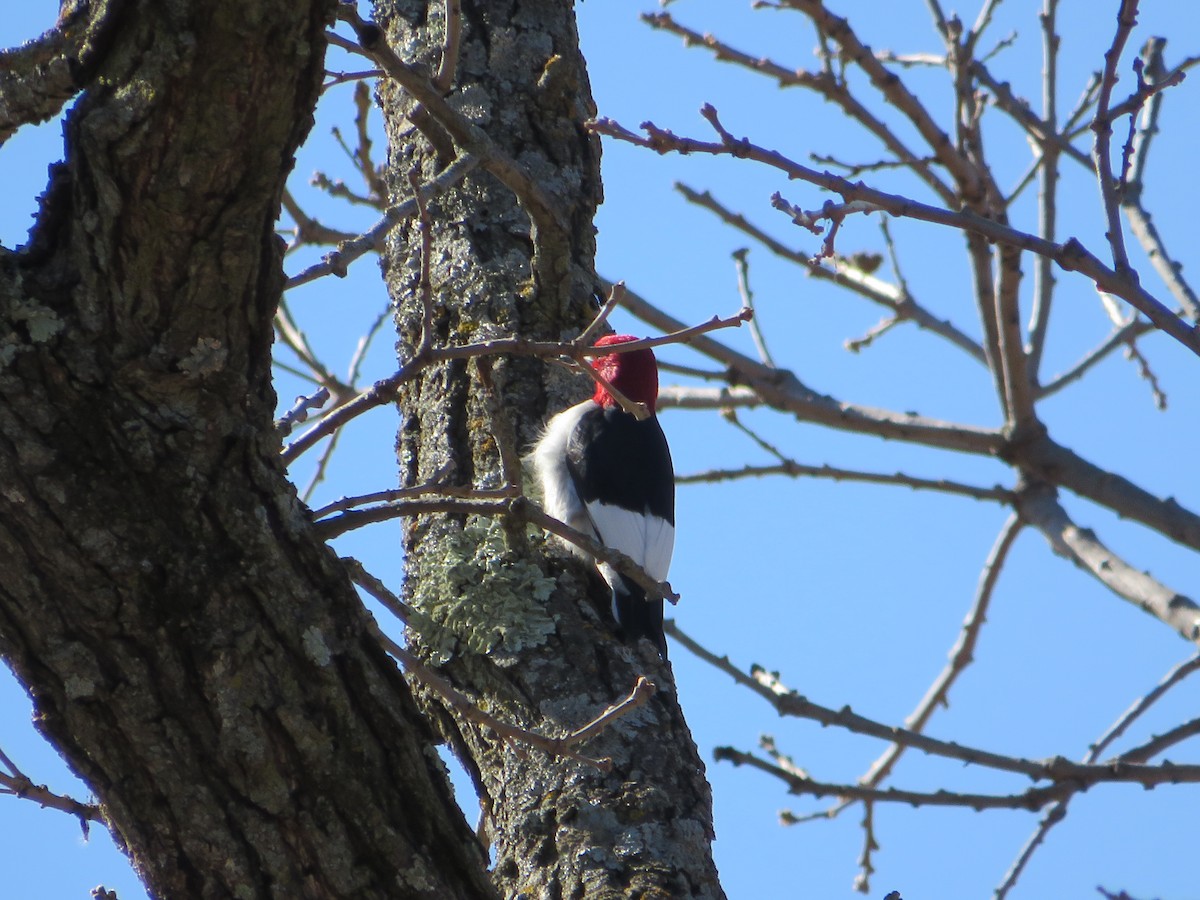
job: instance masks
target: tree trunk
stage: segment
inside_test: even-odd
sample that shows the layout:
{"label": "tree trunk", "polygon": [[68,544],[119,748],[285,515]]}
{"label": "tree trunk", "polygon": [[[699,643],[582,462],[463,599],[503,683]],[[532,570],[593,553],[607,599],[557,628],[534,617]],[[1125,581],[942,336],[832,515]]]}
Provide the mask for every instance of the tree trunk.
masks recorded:
{"label": "tree trunk", "polygon": [[67,119],[67,161],[55,173],[29,247],[0,253],[0,651],[33,696],[38,726],[95,792],[118,842],[126,847],[152,894],[161,897],[492,897],[478,845],[462,820],[427,742],[427,729],[395,667],[368,634],[363,609],[330,550],[316,540],[280,464],[270,376],[271,319],[281,291],[281,247],[272,230],[294,149],[309,127],[323,67],[323,31],[333,4],[324,0],[211,0],[184,4],[113,0],[92,6],[110,21],[85,73],[87,92]]}
{"label": "tree trunk", "polygon": [[[652,651],[624,645],[614,635],[605,586],[594,572],[514,522],[438,515],[409,520],[404,531],[408,598],[417,611],[410,633],[414,645],[480,707],[503,720],[551,736],[564,736],[627,694],[643,673],[659,688],[649,703],[583,748],[588,755],[613,759],[612,772],[510,745],[445,709],[435,716],[472,775],[483,800],[483,829],[495,846],[494,882],[505,896],[568,897],[723,897],[711,856],[711,799],[703,767],[677,702],[671,671]],[[485,164],[430,206],[434,345],[458,344],[509,334],[544,340],[575,336],[595,314],[592,217],[600,198],[598,141],[581,126],[594,111],[570,4],[557,0],[464,2],[462,48],[449,105],[485,131],[498,153],[519,162],[542,194],[517,197]],[[454,484],[498,488],[504,481],[500,447],[511,457],[528,449],[545,418],[592,388],[542,361],[516,357],[496,362],[491,393],[473,363],[430,366],[401,387],[402,422],[398,445],[403,485],[414,486],[438,477]],[[405,91],[386,84],[381,91],[390,142],[391,188],[394,202],[412,195],[408,172],[431,181],[453,158],[444,135]],[[384,268],[396,310],[402,354],[411,355],[420,345],[423,317],[419,221],[404,224],[388,244]],[[387,39],[405,61],[437,72],[443,51],[443,4],[393,0],[376,5]]]}

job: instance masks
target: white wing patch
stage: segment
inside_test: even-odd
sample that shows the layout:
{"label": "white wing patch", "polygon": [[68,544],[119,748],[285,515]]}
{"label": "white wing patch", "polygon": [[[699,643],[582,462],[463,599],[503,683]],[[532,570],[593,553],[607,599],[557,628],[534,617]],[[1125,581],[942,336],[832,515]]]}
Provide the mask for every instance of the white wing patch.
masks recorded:
{"label": "white wing patch", "polygon": [[[587,505],[587,510],[601,543],[628,556],[642,567],[648,575],[658,581],[666,579],[673,550],[674,527],[664,519],[650,514],[631,511],[617,506],[594,501]],[[610,566],[600,565],[601,571],[611,586],[617,579],[617,573]]]}

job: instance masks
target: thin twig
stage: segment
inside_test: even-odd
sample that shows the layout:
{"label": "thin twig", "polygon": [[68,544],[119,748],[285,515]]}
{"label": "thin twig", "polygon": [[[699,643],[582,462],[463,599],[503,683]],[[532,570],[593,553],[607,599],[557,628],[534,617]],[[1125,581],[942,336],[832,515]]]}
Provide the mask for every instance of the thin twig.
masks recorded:
{"label": "thin twig", "polygon": [[1129,273],[1107,267],[1074,237],[1060,245],[968,211],[940,208],[871,188],[861,182],[852,182],[827,172],[819,172],[744,139],[723,138],[717,143],[681,138],[648,122],[642,125],[648,137],[641,137],[609,119],[599,119],[588,124],[591,129],[661,153],[670,152],[722,155],[751,159],[776,168],[794,178],[828,189],[841,195],[847,204],[858,201],[862,212],[873,209],[953,228],[990,240],[1051,257],[1062,269],[1079,272],[1093,281],[1099,288],[1125,300],[1149,317],[1158,327],[1198,355],[1200,351],[1200,332],[1182,320],[1138,283]]}
{"label": "thin twig", "polygon": [[1126,325],[1114,331],[1099,345],[1087,353],[1076,363],[1064,372],[1055,376],[1046,384],[1038,389],[1037,395],[1038,399],[1050,395],[1079,380],[1094,366],[1115,350],[1142,335],[1154,330],[1154,324],[1145,319],[1138,317]]}
{"label": "thin twig", "polygon": [[433,226],[424,200],[422,196],[417,171],[408,172],[408,179],[417,207],[418,233],[420,237],[419,270],[418,292],[422,310],[421,331],[418,345],[413,355],[423,357],[433,345],[434,337],[434,320],[435,316],[431,274],[432,262],[432,236]]}
{"label": "thin twig", "polygon": [[391,310],[384,309],[376,318],[365,334],[359,340],[357,346],[348,366],[347,377],[347,384],[353,384],[357,383],[368,351],[372,342],[384,325],[391,317]]}
{"label": "thin twig", "polygon": [[707,322],[695,326],[683,327],[663,336],[602,347],[577,347],[571,342],[534,341],[522,338],[498,338],[460,346],[436,347],[410,358],[392,375],[376,382],[328,414],[317,424],[299,436],[283,450],[282,460],[289,464],[318,442],[360,415],[392,401],[400,385],[412,378],[426,366],[461,359],[510,354],[543,358],[574,357],[579,364],[579,368],[597,379],[597,372],[582,364],[583,358],[681,343],[690,343],[715,330],[739,326],[749,318],[749,312],[744,310],[728,318],[715,316]]}
{"label": "thin twig", "polygon": [[1045,775],[1053,783],[1010,794],[981,794],[942,790],[934,792],[871,788],[860,785],[828,783],[798,776],[753,754],[730,747],[716,747],[714,751],[714,759],[752,767],[778,778],[787,785],[790,793],[823,797],[846,796],[856,800],[897,803],[911,806],[958,807],[981,811],[987,809],[1019,809],[1035,811],[1101,783],[1135,783],[1149,789],[1162,785],[1200,782],[1200,766],[1164,763],[1155,767],[1115,762],[1087,767],[1065,761],[1072,769],[1072,775]]}
{"label": "thin twig", "polygon": [[979,362],[986,363],[986,357],[980,345],[951,323],[936,317],[917,302],[904,285],[890,284],[840,259],[832,260],[832,266],[812,262],[811,256],[786,246],[747,220],[743,215],[733,212],[716,200],[709,191],[699,192],[677,181],[675,187],[688,201],[711,211],[728,224],[757,241],[777,256],[802,266],[808,274],[821,280],[831,281],[895,312],[897,321],[909,321],[944,338]]}
{"label": "thin twig", "polygon": [[515,486],[493,489],[441,484],[435,472],[435,477],[425,484],[407,488],[398,488],[341,498],[315,511],[312,518],[319,523],[342,511],[371,506],[390,504],[405,500],[432,500],[499,501],[517,496]]}
{"label": "thin twig", "polygon": [[[732,254],[735,264],[739,294],[743,307],[755,313],[753,293],[750,286],[749,278],[748,249],[742,248]],[[763,364],[771,367],[775,365],[765,341],[759,317],[755,314],[749,321],[749,328],[752,339],[758,351],[760,360]]]}
{"label": "thin twig", "polygon": [[[950,651],[947,665],[931,685],[917,706],[904,721],[905,727],[916,732],[922,732],[937,707],[949,707],[949,692],[954,683],[974,659],[974,651],[989,608],[996,584],[1009,552],[1022,528],[1023,522],[1014,514],[1006,520],[983,566],[974,600],[955,644]],[[896,742],[882,754],[859,780],[862,784],[877,786],[885,780],[906,748]]]}
{"label": "thin twig", "polygon": [[[519,742],[542,750],[550,755],[566,757],[609,773],[613,767],[611,758],[593,758],[580,753],[573,748],[596,737],[614,722],[643,705],[656,693],[656,686],[644,676],[640,676],[630,694],[622,700],[610,706],[591,721],[561,737],[550,737],[504,722],[482,710],[444,677],[382,632],[372,618],[370,628],[379,643],[399,662],[410,675],[440,696],[444,702],[464,719],[493,732],[502,740]],[[412,610],[357,561],[343,559],[352,580],[406,623]]]}
{"label": "thin twig", "polygon": [[1189,676],[1200,670],[1200,654],[1196,654],[1173,667],[1159,682],[1156,686],[1132,704],[1097,741],[1090,746],[1084,761],[1089,763],[1098,760],[1105,750],[1169,691]]}
{"label": "thin twig", "polygon": [[606,300],[604,304],[592,321],[576,339],[573,343],[581,347],[590,347],[594,344],[597,332],[602,328],[613,311],[623,300],[626,288],[623,281],[617,281],[610,286]]}
{"label": "thin twig", "polygon": [[[1034,274],[1034,299],[1029,328],[1029,370],[1032,382],[1036,385],[1047,334],[1056,281],[1050,259],[1040,255],[1036,260]],[[1049,131],[1057,135],[1058,123],[1057,99],[1058,87],[1057,69],[1060,39],[1056,29],[1057,0],[1045,0],[1041,18],[1042,30],[1043,64],[1042,92],[1043,118]],[[1057,230],[1057,199],[1060,149],[1055,142],[1043,142],[1040,146],[1038,225],[1038,236],[1048,241],[1055,241]]]}
{"label": "thin twig", "polygon": [[778,460],[777,465],[761,466],[747,466],[737,469],[721,469],[676,476],[676,484],[708,483],[781,474],[793,477],[815,477],[843,481],[904,486],[915,490],[924,489],[965,496],[975,499],[992,501],[1013,505],[1018,497],[1015,492],[998,486],[983,488],[946,479],[925,479],[898,472],[891,474],[841,468],[824,464],[820,466],[805,465],[789,457],[742,422],[733,409],[728,407],[722,410],[725,419],[745,434],[761,448]]}
{"label": "thin twig", "polygon": [[462,15],[461,0],[444,0],[444,32],[443,49],[438,72],[433,81],[433,86],[444,94],[449,91],[453,84],[460,54],[462,23]]}
{"label": "thin twig", "polygon": [[289,190],[285,188],[281,200],[283,208],[293,220],[292,239],[288,244],[288,253],[304,245],[334,244],[352,238],[353,234],[324,226],[317,220],[307,215],[300,206]]}
{"label": "thin twig", "polygon": [[308,482],[300,493],[301,500],[306,504],[310,503],[313,495],[318,487],[324,480],[343,432],[339,430],[333,433],[328,443],[324,446]]}
{"label": "thin twig", "polygon": [[346,72],[326,71],[327,81],[323,82],[321,89],[322,93],[337,85],[349,82],[377,78],[384,74],[381,69],[373,68],[374,69]]}
{"label": "thin twig", "polygon": [[511,497],[507,488],[492,492],[476,491],[477,496],[460,497],[433,492],[413,499],[402,499],[362,509],[352,509],[318,521],[313,527],[322,539],[328,540],[352,529],[407,516],[436,514],[473,515],[494,517],[505,516],[530,523],[580,548],[597,561],[607,564],[643,588],[650,599],[662,598],[673,604],[681,599],[668,582],[660,582],[649,576],[641,566],[624,553],[606,546],[589,536],[550,516],[523,496]]}
{"label": "thin twig", "polygon": [[289,435],[295,426],[306,421],[311,410],[318,410],[328,402],[330,395],[328,388],[321,387],[311,395],[297,397],[295,403],[281,418],[276,421],[275,425],[281,436]]}
{"label": "thin twig", "polygon": [[[641,20],[654,28],[680,35],[688,46],[702,46],[712,51],[717,60],[730,63],[773,79],[782,87],[802,87],[812,90],[842,108],[847,117],[859,123],[885,145],[900,165],[910,169],[946,203],[954,202],[955,192],[932,168],[937,158],[923,157],[913,152],[884,120],[874,114],[853,96],[845,79],[834,72],[830,64],[831,53],[824,55],[825,70],[818,74],[784,66],[767,59],[742,52],[708,34],[702,35],[680,24],[668,12],[644,13]],[[816,22],[822,40],[826,34]]]}
{"label": "thin twig", "polygon": [[868,893],[870,889],[870,877],[875,871],[872,860],[873,853],[880,848],[875,836],[874,823],[874,801],[867,800],[863,804],[863,817],[862,821],[863,835],[863,847],[858,860],[859,872],[853,882],[853,889],[860,893]]}
{"label": "thin twig", "polygon": [[1122,0],[1117,16],[1117,28],[1111,44],[1105,54],[1105,64],[1102,75],[1096,110],[1092,125],[1095,136],[1093,153],[1108,231],[1107,236],[1112,253],[1114,270],[1119,277],[1128,278],[1131,269],[1126,251],[1121,223],[1117,183],[1112,171],[1111,152],[1112,121],[1110,114],[1111,97],[1118,78],[1116,71],[1124,46],[1136,22],[1138,0]]}
{"label": "thin twig", "polygon": [[418,69],[403,62],[387,43],[382,30],[374,24],[364,21],[353,4],[339,3],[336,8],[338,19],[350,25],[359,40],[357,45],[331,32],[327,37],[330,42],[352,52],[363,54],[375,62],[398,84],[426,109],[449,134],[464,153],[477,157],[481,166],[490,172],[512,191],[536,226],[537,233],[545,238],[566,233],[568,227],[561,211],[531,173],[496,144],[484,130],[473,123],[449,104],[435,85]]}
{"label": "thin twig", "polygon": [[[369,229],[356,237],[340,242],[335,250],[325,255],[321,261],[288,278],[283,286],[285,291],[308,283],[326,275],[345,277],[349,265],[369,252],[380,250],[387,235],[401,222],[418,214],[418,201],[414,198],[388,208],[381,219]],[[420,198],[427,203],[434,199],[456,184],[479,164],[479,160],[469,156],[460,156],[434,179],[421,185]]]}
{"label": "thin twig", "polygon": [[[1170,255],[1158,230],[1143,205],[1145,171],[1152,141],[1158,130],[1158,121],[1164,94],[1156,93],[1142,109],[1133,145],[1129,179],[1121,195],[1121,203],[1133,234],[1148,255],[1151,264],[1188,315],[1194,321],[1200,320],[1200,302],[1188,281],[1182,276],[1182,266]],[[1142,74],[1147,83],[1153,85],[1166,79],[1163,55],[1164,38],[1149,38],[1140,56],[1143,61]]]}
{"label": "thin twig", "polygon": [[51,808],[70,814],[78,820],[86,836],[90,822],[104,822],[98,805],[92,804],[84,804],[68,796],[56,794],[43,785],[36,785],[15,763],[7,754],[0,750],[0,767],[8,771],[0,771],[0,795],[10,795],[37,803],[44,808]]}
{"label": "thin twig", "polygon": [[[1200,655],[1196,655],[1172,668],[1156,686],[1127,709],[1100,738],[1092,744],[1084,758],[1084,763],[1092,763],[1098,760],[1105,749],[1146,712],[1172,688],[1200,668]],[[995,900],[1003,900],[1016,884],[1033,854],[1044,842],[1049,831],[1066,817],[1070,800],[1064,799],[1053,804],[1043,815],[1034,831],[1018,853],[994,893]]]}

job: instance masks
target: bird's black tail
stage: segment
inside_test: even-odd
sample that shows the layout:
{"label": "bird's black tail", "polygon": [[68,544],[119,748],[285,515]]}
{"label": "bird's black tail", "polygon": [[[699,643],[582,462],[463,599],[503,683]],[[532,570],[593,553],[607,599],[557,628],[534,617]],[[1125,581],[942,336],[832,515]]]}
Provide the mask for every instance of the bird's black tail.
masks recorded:
{"label": "bird's black tail", "polygon": [[648,599],[643,588],[622,575],[617,586],[613,588],[613,613],[623,638],[629,641],[635,641],[643,637],[649,639],[656,647],[663,661],[667,660],[667,646],[663,629],[663,598]]}

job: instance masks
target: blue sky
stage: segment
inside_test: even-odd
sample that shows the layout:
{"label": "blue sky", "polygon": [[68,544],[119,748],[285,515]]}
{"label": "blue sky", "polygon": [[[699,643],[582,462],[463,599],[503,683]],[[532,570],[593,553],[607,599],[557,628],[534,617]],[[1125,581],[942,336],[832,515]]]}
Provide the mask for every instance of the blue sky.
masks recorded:
{"label": "blue sky", "polygon": [[[894,487],[776,479],[680,488],[673,586],[684,596],[674,614],[682,629],[744,669],[757,662],[815,701],[899,724],[940,671],[971,603],[981,567],[1008,513],[995,505]],[[998,585],[975,659],[927,730],[935,736],[1027,757],[1075,757],[1191,649],[1163,625],[1114,597],[1026,531],[1018,538]],[[708,190],[791,246],[814,253],[819,239],[794,228],[767,200],[775,190],[806,209],[820,206],[826,195],[764,169],[720,159],[664,157],[606,140],[597,269],[688,322],[739,308],[732,252],[748,242],[678,196],[673,181]],[[813,152],[866,163],[883,155],[828,103],[737,70],[636,21],[651,4],[580,3],[580,26],[599,111],[633,128],[647,118],[678,133],[710,139],[700,104],[714,103],[728,128],[805,162]],[[802,276],[795,268],[752,246],[749,261],[760,319],[776,360],[815,389],[843,400],[994,428],[1003,422],[986,371],[941,340],[903,325],[857,355],[842,348],[882,319],[882,310]],[[1193,827],[1200,789],[1100,786],[1081,796],[1033,860],[1013,898],[1090,897],[1098,885],[1138,897],[1195,898]],[[1115,354],[1083,382],[1045,402],[1039,409],[1058,442],[1162,495],[1200,509],[1194,466],[1200,408],[1193,386],[1200,359],[1163,336],[1141,342],[1169,399],[1168,412],[1157,412],[1135,366]],[[863,838],[858,808],[830,821],[782,828],[777,811],[813,812],[826,804],[789,795],[763,774],[709,761],[715,796],[718,864],[730,897],[849,897]],[[871,897],[898,889],[907,900],[989,896],[1037,820],[1027,813],[880,807]],[[677,646],[672,657],[682,703],[704,759],[720,744],[752,751],[764,732],[823,782],[857,778],[884,745],[777,715],[765,704]],[[85,842],[69,817],[0,796],[9,892],[32,900],[83,897],[100,882],[129,900],[145,895],[101,827]],[[797,461],[1012,486],[1007,468],[994,462],[830,431],[764,411],[742,418]],[[1196,76],[1168,94],[1146,189],[1156,223],[1189,272],[1196,266],[1191,215],[1199,192],[1194,177]],[[959,237],[936,227],[896,221],[893,226],[905,276],[919,301],[973,335],[979,333]],[[362,260],[345,281],[320,281],[288,297],[315,346],[341,368],[359,335],[385,303],[373,261]],[[668,7],[681,22],[794,68],[813,66],[813,37],[799,16],[736,4],[687,0]],[[7,197],[0,211],[0,242],[21,243],[49,164],[62,153],[59,125],[23,130],[0,150]],[[1126,558],[1182,592],[1195,594],[1200,558],[1075,497],[1065,496],[1067,510]],[[394,485],[393,414],[383,410],[355,422],[342,442],[338,479],[317,491],[313,503]],[[771,461],[715,414],[670,411],[662,415],[679,473]],[[835,6],[875,49],[939,53],[941,45],[922,2],[848,0]],[[1070,109],[1111,38],[1117,3],[1062,3],[1061,105]],[[1089,284],[1062,274],[1045,366],[1047,374],[1064,370],[1111,327]],[[83,792],[27,724],[29,701],[6,674],[0,681],[0,745],[31,777],[63,792]],[[990,66],[1038,108],[1041,61],[1035,2],[1002,3],[990,32],[994,41],[1015,35]],[[909,752],[890,783],[917,790],[1018,791],[1027,784]],[[296,169],[301,182],[314,170],[351,179],[329,128],[350,129],[349,88],[331,92]],[[1200,23],[1183,2],[1146,3],[1132,49],[1152,34],[1168,35],[1168,62],[1200,50]],[[1061,207],[1062,229],[1104,256],[1098,190],[1079,173],[1064,167],[1070,190]],[[343,538],[338,545],[395,586],[401,575],[398,529],[383,527]],[[1023,141],[994,109],[984,117],[990,156],[1004,185],[1016,183],[1030,158]],[[1114,749],[1129,747],[1196,714],[1199,681],[1181,685]],[[57,11],[49,4],[17,4],[0,22],[0,45],[11,45],[48,27]],[[297,186],[308,213],[353,232],[374,219]],[[846,221],[839,251],[884,249],[875,217]],[[951,114],[942,70],[912,74],[944,125]],[[391,338],[383,334],[368,357],[367,378],[389,373]],[[1013,209],[1015,227],[1034,228],[1033,192]],[[660,359],[700,366],[706,362],[686,349],[667,348]],[[744,328],[722,338],[751,356],[754,349]],[[304,386],[282,378],[278,389],[284,407]],[[647,334],[642,323],[617,317],[618,330]],[[898,174],[885,183],[891,191],[918,191]],[[1024,303],[1032,288],[1032,262],[1025,259]],[[1169,756],[1187,762],[1195,748],[1184,744]],[[1147,288],[1168,296],[1146,266]],[[1117,97],[1131,85],[1127,58]]]}

